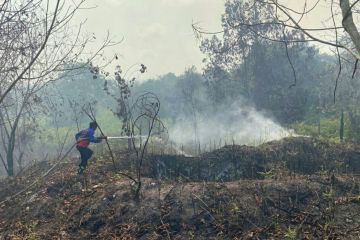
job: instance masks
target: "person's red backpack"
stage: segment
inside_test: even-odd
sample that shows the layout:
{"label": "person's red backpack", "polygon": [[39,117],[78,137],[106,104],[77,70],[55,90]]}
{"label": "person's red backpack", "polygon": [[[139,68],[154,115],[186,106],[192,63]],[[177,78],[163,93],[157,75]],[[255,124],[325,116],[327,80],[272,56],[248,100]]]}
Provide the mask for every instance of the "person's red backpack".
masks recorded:
{"label": "person's red backpack", "polygon": [[76,143],[77,141],[77,147],[88,147],[88,146],[90,143],[88,133],[88,129],[83,129],[85,130],[82,130],[75,135]]}

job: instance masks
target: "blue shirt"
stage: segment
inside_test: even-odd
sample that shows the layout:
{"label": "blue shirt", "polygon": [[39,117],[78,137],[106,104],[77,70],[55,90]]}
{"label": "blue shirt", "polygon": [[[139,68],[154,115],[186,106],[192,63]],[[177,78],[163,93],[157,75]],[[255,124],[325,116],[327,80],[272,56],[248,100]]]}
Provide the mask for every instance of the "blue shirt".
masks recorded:
{"label": "blue shirt", "polygon": [[93,128],[89,128],[84,130],[83,130],[76,134],[75,136],[76,142],[77,140],[77,145],[83,147],[87,147],[89,144],[89,142],[96,143],[102,142],[101,141],[101,139],[99,139],[94,136],[95,131]]}
{"label": "blue shirt", "polygon": [[99,139],[94,136],[95,130],[91,128],[89,128],[87,129],[88,137],[89,141],[94,143],[98,143],[101,142],[101,139]]}

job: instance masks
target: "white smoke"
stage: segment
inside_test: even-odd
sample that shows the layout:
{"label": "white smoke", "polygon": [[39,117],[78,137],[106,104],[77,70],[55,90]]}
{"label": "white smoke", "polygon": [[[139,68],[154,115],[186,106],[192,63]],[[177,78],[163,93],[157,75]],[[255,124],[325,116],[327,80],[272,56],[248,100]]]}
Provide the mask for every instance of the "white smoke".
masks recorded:
{"label": "white smoke", "polygon": [[188,117],[178,119],[174,125],[169,128],[169,135],[171,140],[180,145],[188,146],[196,144],[201,146],[205,150],[213,147],[214,146],[219,147],[228,144],[237,144],[256,145],[273,140],[277,140],[292,135],[292,131],[284,128],[264,114],[251,107],[243,106],[242,102],[235,102],[226,109],[219,110],[210,114],[203,115],[197,114],[197,118],[186,116]]}

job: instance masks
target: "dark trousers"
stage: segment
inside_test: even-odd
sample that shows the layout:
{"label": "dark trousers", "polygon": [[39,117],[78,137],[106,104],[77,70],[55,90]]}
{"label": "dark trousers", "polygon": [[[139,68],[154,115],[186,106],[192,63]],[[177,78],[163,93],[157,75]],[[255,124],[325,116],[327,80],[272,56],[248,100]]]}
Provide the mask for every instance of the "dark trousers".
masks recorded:
{"label": "dark trousers", "polygon": [[91,157],[93,153],[94,152],[90,149],[85,147],[77,147],[77,148],[80,153],[81,158],[81,162],[79,166],[82,167],[86,168],[88,161]]}

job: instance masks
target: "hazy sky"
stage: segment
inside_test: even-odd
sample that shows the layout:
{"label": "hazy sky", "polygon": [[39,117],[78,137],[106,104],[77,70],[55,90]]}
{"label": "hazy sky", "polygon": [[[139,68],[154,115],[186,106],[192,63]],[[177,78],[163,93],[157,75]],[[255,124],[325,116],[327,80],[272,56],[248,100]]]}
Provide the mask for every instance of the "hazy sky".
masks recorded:
{"label": "hazy sky", "polygon": [[[148,67],[148,71],[144,78],[152,78],[170,72],[180,74],[187,68],[194,65],[201,71],[203,56],[199,49],[199,45],[193,33],[191,26],[192,22],[199,22],[201,27],[206,30],[213,31],[221,30],[221,16],[224,11],[224,0],[87,0],[86,7],[92,7],[96,6],[96,8],[80,11],[77,16],[76,21],[87,19],[85,30],[90,33],[94,33],[98,40],[102,39],[106,34],[109,31],[113,39],[118,41],[124,38],[123,42],[112,50],[107,52],[109,56],[116,53],[120,55],[120,64],[124,70],[131,65],[138,63],[143,63]],[[324,26],[323,22],[327,22],[330,11],[329,4],[324,0],[319,5],[314,12],[303,18],[304,26],[319,27]],[[302,10],[304,0],[283,0],[287,5],[300,11]],[[317,0],[308,0],[309,7]]]}
{"label": "hazy sky", "polygon": [[145,78],[155,77],[170,72],[178,74],[183,72],[185,68],[195,65],[200,71],[202,66],[201,62],[204,57],[199,50],[199,44],[196,40],[191,27],[192,22],[199,22],[204,29],[213,30],[217,30],[221,29],[220,19],[221,15],[224,11],[224,0],[88,0],[87,6],[97,6],[96,8],[79,12],[77,19],[87,19],[85,27],[86,31],[90,33],[94,32],[97,38],[100,39],[109,31],[114,40],[120,40],[124,37],[124,41],[111,52],[121,54],[120,63],[124,69],[136,63],[143,63],[149,68]]}

